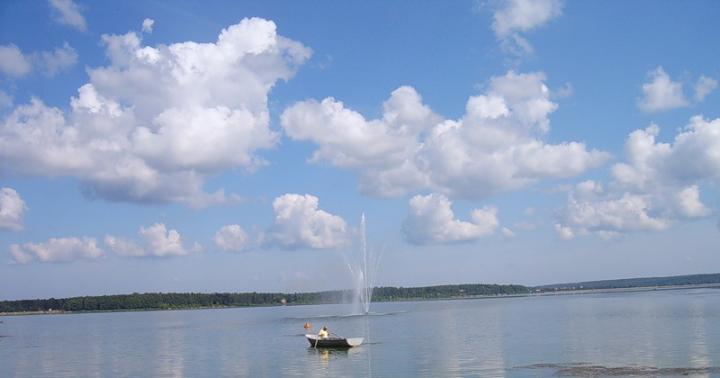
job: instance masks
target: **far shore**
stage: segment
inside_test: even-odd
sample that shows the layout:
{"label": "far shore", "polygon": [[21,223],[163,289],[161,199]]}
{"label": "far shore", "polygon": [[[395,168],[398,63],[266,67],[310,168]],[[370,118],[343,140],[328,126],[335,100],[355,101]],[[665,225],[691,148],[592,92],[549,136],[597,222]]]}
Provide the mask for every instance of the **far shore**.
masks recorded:
{"label": "far shore", "polygon": [[[446,300],[468,300],[491,299],[526,297],[538,297],[568,295],[584,295],[610,293],[623,293],[678,290],[698,289],[705,288],[720,289],[720,283],[715,284],[674,285],[662,286],[651,286],[620,288],[588,289],[564,290],[537,292],[518,294],[452,296],[439,298],[402,298],[391,300],[373,300],[373,303],[441,301]],[[72,311],[58,310],[36,311],[10,312],[0,312],[0,316],[10,317],[15,316],[44,315],[86,314],[93,313],[113,313],[160,311],[208,310],[215,309],[244,308],[270,307],[293,306],[308,306],[334,304],[348,304],[346,303],[327,303],[297,304],[272,304],[262,305],[228,306],[186,307],[159,308],[137,309],[123,309],[104,311]]]}

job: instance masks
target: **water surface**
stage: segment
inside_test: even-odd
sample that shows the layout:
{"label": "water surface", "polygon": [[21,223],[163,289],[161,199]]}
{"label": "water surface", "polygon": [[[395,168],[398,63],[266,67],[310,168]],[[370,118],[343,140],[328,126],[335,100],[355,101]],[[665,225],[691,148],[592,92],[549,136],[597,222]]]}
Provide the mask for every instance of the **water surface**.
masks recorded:
{"label": "water surface", "polygon": [[[416,302],[373,303],[372,310],[393,315],[362,317],[321,317],[325,315],[345,315],[351,310],[345,305],[330,305],[204,310],[82,314],[3,317],[0,326],[0,375],[23,377],[97,377],[302,376],[333,377],[337,376],[380,377],[450,376],[527,377],[562,375],[589,375],[587,366],[629,369],[625,375],[641,375],[643,368],[663,369],[646,375],[676,375],[717,376],[720,372],[712,369],[720,366],[720,288],[666,291]],[[312,322],[315,330],[325,324],[336,334],[368,338],[369,344],[346,351],[312,350],[303,336],[305,320]],[[697,370],[670,370],[677,368],[693,368]]]}

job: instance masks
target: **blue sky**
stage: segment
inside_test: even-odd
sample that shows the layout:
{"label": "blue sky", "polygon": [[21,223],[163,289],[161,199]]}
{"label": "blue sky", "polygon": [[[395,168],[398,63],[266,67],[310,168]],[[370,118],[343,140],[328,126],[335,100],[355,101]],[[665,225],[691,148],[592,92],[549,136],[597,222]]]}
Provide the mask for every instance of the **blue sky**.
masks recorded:
{"label": "blue sky", "polygon": [[716,2],[565,2],[553,0],[334,3],[328,2],[93,2],[56,0],[1,3],[0,13],[0,299],[155,291],[301,291],[350,287],[346,259],[356,255],[360,214],[367,214],[369,245],[382,258],[375,280],[378,285],[421,285],[469,282],[534,284],[638,276],[716,272],[719,266],[720,98],[717,88],[720,77]]}

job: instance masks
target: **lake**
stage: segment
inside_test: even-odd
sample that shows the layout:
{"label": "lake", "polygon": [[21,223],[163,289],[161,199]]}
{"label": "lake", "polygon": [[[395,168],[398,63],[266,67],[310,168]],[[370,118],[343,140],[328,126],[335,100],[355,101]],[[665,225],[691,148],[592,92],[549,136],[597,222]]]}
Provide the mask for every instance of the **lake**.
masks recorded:
{"label": "lake", "polygon": [[[21,316],[0,318],[0,376],[25,377],[193,377],[274,376],[443,377],[460,376],[515,377],[624,375],[629,376],[687,375],[720,377],[720,288],[485,299],[382,303],[372,303],[371,311],[388,315],[349,317],[327,316],[348,314],[348,305],[328,305],[169,311]],[[368,344],[345,351],[312,349],[303,336],[305,321],[312,322],[315,333],[323,324],[336,334],[366,337]]]}

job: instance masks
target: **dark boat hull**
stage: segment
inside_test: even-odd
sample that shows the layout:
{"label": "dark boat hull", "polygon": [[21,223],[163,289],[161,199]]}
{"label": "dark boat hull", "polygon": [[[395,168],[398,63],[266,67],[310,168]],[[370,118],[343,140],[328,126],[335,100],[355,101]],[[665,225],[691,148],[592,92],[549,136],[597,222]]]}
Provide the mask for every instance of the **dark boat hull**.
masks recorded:
{"label": "dark boat hull", "polygon": [[361,344],[363,340],[362,338],[334,338],[318,339],[318,337],[314,335],[305,335],[311,347],[320,348],[348,348],[356,346]]}

